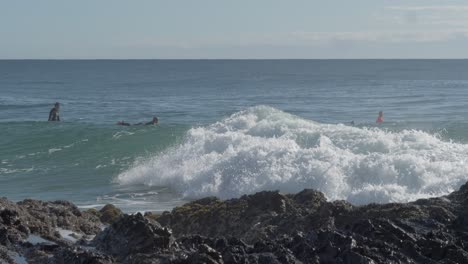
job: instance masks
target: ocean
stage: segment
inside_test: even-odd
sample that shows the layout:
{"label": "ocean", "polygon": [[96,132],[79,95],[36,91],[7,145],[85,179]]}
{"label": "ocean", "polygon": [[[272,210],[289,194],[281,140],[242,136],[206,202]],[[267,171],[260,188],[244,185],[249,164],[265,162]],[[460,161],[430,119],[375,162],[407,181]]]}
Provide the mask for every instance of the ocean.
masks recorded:
{"label": "ocean", "polygon": [[[468,180],[468,60],[50,60],[2,60],[0,67],[0,195],[16,201],[28,198],[48,200],[70,200],[82,208],[98,208],[107,203],[113,203],[127,212],[168,210],[189,200],[209,196],[227,199],[266,190],[297,192],[305,188],[321,190],[329,200],[346,200],[355,204],[402,202],[443,195],[457,189]],[[49,112],[55,102],[61,102],[60,115],[62,122],[47,122]],[[156,115],[161,123],[154,126],[137,125],[126,127],[115,125],[119,120],[134,124],[149,121]],[[385,122],[378,126],[375,122],[379,111],[383,111]]]}

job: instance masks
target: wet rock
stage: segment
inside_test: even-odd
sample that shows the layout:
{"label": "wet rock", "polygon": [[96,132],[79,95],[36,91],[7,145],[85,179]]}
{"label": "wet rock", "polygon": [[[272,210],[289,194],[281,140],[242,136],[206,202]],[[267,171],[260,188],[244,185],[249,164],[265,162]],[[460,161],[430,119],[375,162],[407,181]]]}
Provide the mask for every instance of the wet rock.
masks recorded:
{"label": "wet rock", "polygon": [[288,205],[288,199],[277,191],[262,191],[264,192],[259,192],[255,194],[243,197],[247,200],[248,207],[247,209],[249,213],[253,213],[254,214],[259,212],[270,212],[268,211],[279,213],[284,213],[287,209]]}
{"label": "wet rock", "polygon": [[108,204],[104,206],[99,212],[101,222],[104,223],[110,224],[115,221],[121,216],[123,215],[123,212],[118,208],[111,204]]}
{"label": "wet rock", "polygon": [[[276,191],[267,191],[224,201],[211,197],[193,201],[163,214],[124,215],[115,207],[107,206],[101,211],[81,211],[74,205],[65,201],[47,202],[32,200],[14,203],[4,198],[0,199],[0,256],[10,263],[12,252],[24,256],[32,263],[231,263],[451,263],[468,263],[468,185],[464,185],[460,190],[444,197],[419,200],[411,203],[371,204],[363,206],[354,206],[345,201],[327,201],[322,193],[312,190],[305,190],[296,194],[283,194]],[[58,227],[73,231],[79,234],[98,235],[90,242],[82,238],[76,243],[61,239],[57,231]],[[53,244],[23,242],[31,234],[51,239]],[[108,228],[101,231],[101,221],[112,222]]]}
{"label": "wet rock", "polygon": [[187,255],[179,254],[175,253],[177,254],[137,254],[128,256],[124,261],[124,263],[129,264],[159,264],[182,263],[191,263]]}
{"label": "wet rock", "polygon": [[134,215],[125,215],[114,222],[107,228],[95,237],[93,244],[100,250],[108,254],[122,259],[129,255],[140,253],[144,253],[149,254],[162,251],[169,248],[172,245],[173,241],[170,230],[161,226],[160,224],[145,217],[142,214],[138,213]]}
{"label": "wet rock", "polygon": [[54,254],[53,263],[60,264],[110,264],[117,263],[112,257],[108,256],[95,252],[78,248],[63,248]]}
{"label": "wet rock", "polygon": [[[90,235],[94,235],[101,231],[101,223],[98,218],[85,212],[81,212],[76,206],[67,201],[63,201],[47,202],[27,199],[21,202],[15,203],[10,201],[5,198],[0,198],[0,244],[8,250],[10,259],[14,258],[23,259],[31,263],[55,263],[50,261],[50,257],[55,255],[59,251],[69,247],[71,243],[61,238],[57,230],[60,228],[65,229],[72,230],[78,233],[85,233]],[[44,238],[51,241],[43,244]],[[37,237],[39,242],[30,239]]]}
{"label": "wet rock", "polygon": [[304,189],[304,190],[292,196],[292,198],[296,203],[304,206],[309,209],[314,210],[318,209],[319,207],[327,202],[325,197],[324,194],[315,190],[309,189]]}
{"label": "wet rock", "polygon": [[67,201],[46,202],[42,201],[28,199],[18,203],[17,206],[21,209],[20,220],[22,223],[26,223],[31,233],[33,233],[51,238],[57,237],[54,235],[56,228],[61,228],[85,234],[95,234],[100,231],[101,221],[93,215],[86,212],[82,212],[73,204]]}
{"label": "wet rock", "polygon": [[197,201],[163,214],[158,220],[174,229],[177,238],[191,234],[207,234],[211,237],[228,236],[244,239],[253,245],[254,252],[246,246],[233,245],[223,238],[217,240],[214,246],[223,255],[223,260],[236,263],[252,261],[259,262],[259,256],[283,256],[283,264],[286,259],[295,259],[307,263],[381,263],[388,260],[398,263],[434,263],[441,260],[462,263],[466,261],[468,237],[468,187],[464,186],[460,190],[446,197],[423,199],[408,204],[373,204],[357,207],[345,201],[327,202],[322,194],[313,190],[306,190],[294,195],[283,195],[277,192],[262,192],[223,202],[215,199]]}
{"label": "wet rock", "polygon": [[10,208],[6,208],[0,211],[0,220],[2,224],[9,226],[14,225],[18,225],[20,224],[19,213],[15,210]]}
{"label": "wet rock", "polygon": [[4,264],[2,262],[2,261],[6,263],[14,263],[14,261],[11,257],[9,251],[7,247],[0,245],[0,263]]}
{"label": "wet rock", "polygon": [[158,220],[161,215],[161,214],[153,212],[145,212],[144,216],[147,218],[152,219],[150,220],[158,221]]}

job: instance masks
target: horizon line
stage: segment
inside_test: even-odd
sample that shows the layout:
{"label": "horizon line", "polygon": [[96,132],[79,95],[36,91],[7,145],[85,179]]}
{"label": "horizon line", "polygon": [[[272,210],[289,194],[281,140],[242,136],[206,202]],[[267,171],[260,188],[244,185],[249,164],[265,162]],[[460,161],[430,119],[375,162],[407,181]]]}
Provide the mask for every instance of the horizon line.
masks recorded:
{"label": "horizon line", "polygon": [[146,60],[175,61],[198,61],[202,60],[209,61],[215,61],[228,60],[235,61],[256,60],[260,61],[265,60],[468,60],[468,57],[464,58],[0,58],[0,61],[68,61],[72,60],[77,61],[135,61],[139,60],[143,61]]}

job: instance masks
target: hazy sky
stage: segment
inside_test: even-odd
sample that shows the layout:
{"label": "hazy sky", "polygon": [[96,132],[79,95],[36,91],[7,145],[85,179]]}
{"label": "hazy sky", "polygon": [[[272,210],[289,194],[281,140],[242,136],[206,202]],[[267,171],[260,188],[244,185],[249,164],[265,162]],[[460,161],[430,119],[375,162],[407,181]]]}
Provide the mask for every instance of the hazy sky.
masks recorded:
{"label": "hazy sky", "polygon": [[59,59],[64,58],[267,58],[468,58],[468,1],[434,0],[228,0],[83,0],[76,1],[57,0],[0,0],[0,59],[45,58]]}

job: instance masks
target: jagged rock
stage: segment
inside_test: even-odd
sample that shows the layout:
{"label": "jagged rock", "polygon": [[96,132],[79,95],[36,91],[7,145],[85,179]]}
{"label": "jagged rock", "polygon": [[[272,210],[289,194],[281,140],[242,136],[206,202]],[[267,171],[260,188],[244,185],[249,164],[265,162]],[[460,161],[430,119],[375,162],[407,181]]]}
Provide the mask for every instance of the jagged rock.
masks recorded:
{"label": "jagged rock", "polygon": [[0,245],[0,263],[4,264],[2,262],[2,261],[6,263],[15,263],[9,254],[9,250],[4,246]]}
{"label": "jagged rock", "polygon": [[152,219],[150,220],[158,221],[158,220],[161,215],[161,214],[153,212],[145,212],[144,216],[147,218]]}
{"label": "jagged rock", "polygon": [[[163,263],[310,263],[468,263],[468,183],[448,196],[428,199],[422,199],[409,203],[371,204],[363,206],[354,206],[345,201],[327,201],[322,193],[307,189],[296,194],[282,194],[277,191],[267,191],[224,201],[210,197],[191,202],[159,215],[149,213],[117,216],[121,213],[114,206],[107,206],[102,212],[92,211],[81,212],[77,207],[67,201],[47,202],[31,200],[15,203],[4,198],[0,199],[0,257],[6,262],[12,262],[11,254],[17,252],[33,263],[140,263],[144,264]],[[97,236],[90,242],[83,238],[74,244],[59,237],[56,231],[57,227]],[[31,234],[52,238],[53,244],[23,242]],[[113,222],[108,228],[101,231],[101,221]],[[110,216],[99,220],[104,213]]]}
{"label": "jagged rock", "polygon": [[315,190],[309,189],[304,189],[304,190],[292,196],[292,198],[297,204],[301,204],[302,205],[306,208],[310,210],[314,210],[318,209],[321,205],[327,202],[325,197],[324,194]]}
{"label": "jagged rock", "polygon": [[158,222],[145,218],[142,214],[138,213],[134,215],[125,215],[114,222],[106,229],[104,231],[97,235],[93,242],[99,250],[122,259],[129,255],[140,253],[144,253],[149,254],[162,251],[169,248],[173,242],[170,230],[161,226]]}
{"label": "jagged rock", "polygon": [[113,222],[123,215],[123,212],[118,208],[111,204],[106,204],[99,212],[100,214],[100,218],[101,222],[109,224]]}
{"label": "jagged rock", "polygon": [[[381,263],[387,261],[398,263],[434,263],[441,260],[458,263],[468,262],[468,231],[468,187],[463,185],[460,190],[446,197],[423,199],[407,204],[373,204],[357,207],[345,201],[327,202],[322,194],[313,190],[306,190],[294,195],[282,195],[277,192],[263,192],[223,202],[213,198],[200,201],[194,201],[170,212],[163,213],[158,219],[162,224],[172,227],[177,238],[192,234],[207,234],[211,237],[230,236],[241,238],[255,245],[255,249],[267,254],[282,252],[282,256],[289,255],[278,249],[282,247],[292,252],[290,256],[306,263],[340,262],[345,263]],[[241,261],[259,261],[258,257],[252,256],[245,247],[229,244],[223,238],[217,241],[218,248],[229,248],[234,250],[221,250],[224,260],[236,263]]]}
{"label": "jagged rock", "polygon": [[[292,201],[286,196],[281,194],[277,191],[270,192],[260,192],[256,194],[226,201],[221,201],[215,198],[207,198],[195,201],[176,208],[170,213],[164,213],[158,217],[158,221],[163,225],[171,226],[176,236],[195,234],[201,234],[214,237],[217,236],[227,235],[241,237],[253,243],[253,236],[269,237],[274,234],[279,230],[271,227],[278,226],[280,228],[289,229],[293,228],[290,224],[284,225],[278,225],[277,221],[279,216],[288,216],[293,215],[298,209],[291,205]],[[261,226],[257,226],[258,223],[265,223]]]}
{"label": "jagged rock", "polygon": [[112,257],[108,256],[95,252],[78,248],[65,248],[60,250],[55,254],[53,259],[53,263],[60,264],[111,264],[116,263]]}
{"label": "jagged rock", "polygon": [[4,205],[9,206],[18,213],[18,219],[19,223],[27,223],[26,225],[30,232],[36,234],[51,238],[57,237],[54,234],[57,227],[70,230],[81,233],[90,234],[97,234],[100,230],[101,222],[94,216],[85,212],[81,212],[75,205],[67,201],[46,202],[42,201],[28,199],[18,203],[12,207],[12,203],[6,203],[2,200],[0,200],[0,208]]}
{"label": "jagged rock", "polygon": [[[0,198],[0,244],[6,248],[10,254],[8,258],[11,260],[13,255],[29,257],[31,263],[49,263],[49,255],[54,254],[59,250],[68,246],[69,242],[60,237],[58,232],[58,228],[66,229],[85,234],[94,235],[101,231],[101,223],[98,218],[85,212],[81,212],[76,206],[67,201],[63,201],[47,202],[29,199],[16,203],[10,201],[5,198]],[[36,242],[32,243],[27,239],[32,235],[41,239],[45,238],[57,243],[44,243]]]}
{"label": "jagged rock", "polygon": [[282,213],[286,212],[287,208],[287,198],[283,195],[276,191],[266,191],[262,192],[259,192],[255,194],[242,197],[247,200],[248,207],[247,208],[248,211],[254,214],[260,211],[265,212],[271,212]]}
{"label": "jagged rock", "polygon": [[159,264],[180,263],[191,263],[193,262],[189,262],[188,257],[187,255],[167,254],[142,254],[138,253],[138,254],[128,256],[125,260],[124,263],[129,264]]}

